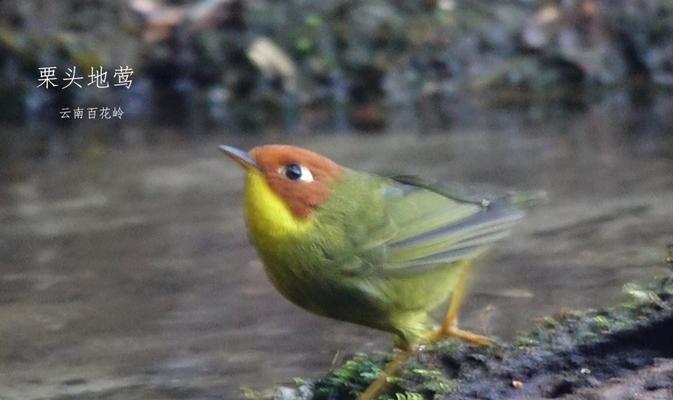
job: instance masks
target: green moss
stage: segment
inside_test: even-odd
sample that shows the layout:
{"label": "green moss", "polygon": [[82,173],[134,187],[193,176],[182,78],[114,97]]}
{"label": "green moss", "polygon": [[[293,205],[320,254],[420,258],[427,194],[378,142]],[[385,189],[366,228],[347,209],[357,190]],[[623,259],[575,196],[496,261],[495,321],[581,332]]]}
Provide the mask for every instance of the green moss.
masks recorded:
{"label": "green moss", "polygon": [[559,323],[557,320],[552,317],[546,317],[543,319],[543,323],[546,327],[550,328],[554,328],[557,327]]}
{"label": "green moss", "polygon": [[459,353],[465,350],[467,346],[465,343],[453,340],[442,340],[434,345],[434,350],[441,354],[445,354]]}
{"label": "green moss", "polygon": [[455,389],[457,382],[447,378],[441,370],[429,367],[414,367],[405,369],[401,374],[399,378],[391,385],[393,390],[392,393],[399,394],[410,393],[414,393],[422,395],[424,399],[432,399],[451,392]]}
{"label": "green moss", "polygon": [[611,322],[606,316],[602,315],[596,315],[591,320],[591,329],[599,333],[605,333],[610,332]]}
{"label": "green moss", "polygon": [[[386,364],[394,358],[394,354],[384,354],[377,359],[373,359],[363,354],[358,354],[339,367],[333,370],[325,377],[315,382],[314,387],[314,400],[324,400],[337,398],[342,399],[356,398],[368,385],[380,376]],[[431,399],[450,392],[456,388],[457,382],[447,378],[441,370],[432,365],[425,365],[416,356],[407,362],[407,366],[398,375],[388,378],[389,390],[380,399]],[[442,343],[444,351],[455,351],[454,345]]]}
{"label": "green moss", "polygon": [[240,387],[241,395],[241,399],[252,400],[262,400],[267,399],[271,397],[271,393],[264,393],[247,386]]}
{"label": "green moss", "polygon": [[383,360],[373,360],[365,354],[356,354],[353,358],[330,372],[323,378],[315,382],[313,399],[316,400],[339,398],[354,398],[382,373]]}
{"label": "green moss", "polygon": [[527,335],[521,334],[515,338],[514,342],[514,346],[523,348],[530,347],[534,347],[538,345],[539,343],[535,338]]}

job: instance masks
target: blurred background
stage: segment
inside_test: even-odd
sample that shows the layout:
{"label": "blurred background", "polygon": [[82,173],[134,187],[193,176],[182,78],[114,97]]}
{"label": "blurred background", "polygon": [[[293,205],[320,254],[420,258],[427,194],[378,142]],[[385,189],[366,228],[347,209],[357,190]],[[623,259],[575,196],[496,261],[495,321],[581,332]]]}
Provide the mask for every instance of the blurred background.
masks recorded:
{"label": "blurred background", "polygon": [[[530,211],[527,219],[483,260],[462,316],[464,327],[508,340],[518,331],[530,329],[538,318],[564,310],[603,307],[624,300],[623,285],[665,272],[665,245],[673,240],[673,2],[665,0],[351,1],[204,0],[200,1],[6,0],[0,2],[0,399],[227,399],[240,397],[240,387],[262,389],[300,377],[318,377],[353,352],[387,350],[392,346],[386,334],[313,316],[287,303],[271,288],[245,234],[241,210],[242,172],[217,152],[217,143],[247,148],[269,142],[293,143],[316,150],[351,168],[380,173],[406,173],[501,190],[545,190],[550,200]],[[124,85],[118,69],[132,70]],[[107,82],[88,75],[106,71]]]}

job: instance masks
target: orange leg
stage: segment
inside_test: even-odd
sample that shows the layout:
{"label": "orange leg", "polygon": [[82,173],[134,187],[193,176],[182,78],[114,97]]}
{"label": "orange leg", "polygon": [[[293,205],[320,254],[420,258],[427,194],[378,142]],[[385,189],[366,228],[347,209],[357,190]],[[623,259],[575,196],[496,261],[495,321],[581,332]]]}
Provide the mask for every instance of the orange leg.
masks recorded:
{"label": "orange leg", "polygon": [[444,321],[441,326],[430,338],[430,342],[435,342],[448,337],[453,337],[481,346],[486,346],[495,344],[493,339],[457,328],[458,314],[464,298],[468,279],[471,269],[472,264],[468,262],[462,266],[451,297],[451,302]]}
{"label": "orange leg", "polygon": [[[479,346],[485,346],[494,345],[495,341],[487,337],[463,330],[459,329],[457,325],[458,313],[462,304],[465,294],[468,278],[471,271],[471,263],[465,263],[461,268],[460,272],[451,297],[451,302],[444,321],[439,329],[428,338],[428,342],[433,343],[438,341],[444,338],[451,337],[457,338]],[[369,385],[365,391],[358,396],[357,400],[372,400],[385,391],[388,378],[396,375],[397,373],[407,360],[417,352],[418,346],[416,345],[404,350],[392,361],[387,365],[383,372],[373,383]]]}

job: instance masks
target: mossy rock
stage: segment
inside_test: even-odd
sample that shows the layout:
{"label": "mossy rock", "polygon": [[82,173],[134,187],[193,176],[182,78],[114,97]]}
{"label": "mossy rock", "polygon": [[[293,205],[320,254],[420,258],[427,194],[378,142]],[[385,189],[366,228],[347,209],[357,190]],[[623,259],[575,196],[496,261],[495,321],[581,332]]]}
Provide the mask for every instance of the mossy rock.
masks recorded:
{"label": "mossy rock", "polygon": [[[545,319],[529,333],[518,337],[512,342],[489,348],[477,348],[453,341],[445,341],[423,349],[407,363],[397,376],[390,378],[387,392],[378,398],[397,400],[436,399],[476,399],[563,398],[613,398],[618,391],[620,382],[643,399],[655,399],[663,393],[673,394],[673,374],[667,373],[673,370],[673,275],[641,286],[627,285],[626,290],[633,299],[629,302],[609,309],[578,312],[567,312]],[[357,354],[321,378],[311,382],[302,382],[295,388],[282,388],[269,395],[248,392],[246,397],[279,400],[340,400],[353,399],[379,376],[385,366],[395,355],[391,353],[373,355]]]}

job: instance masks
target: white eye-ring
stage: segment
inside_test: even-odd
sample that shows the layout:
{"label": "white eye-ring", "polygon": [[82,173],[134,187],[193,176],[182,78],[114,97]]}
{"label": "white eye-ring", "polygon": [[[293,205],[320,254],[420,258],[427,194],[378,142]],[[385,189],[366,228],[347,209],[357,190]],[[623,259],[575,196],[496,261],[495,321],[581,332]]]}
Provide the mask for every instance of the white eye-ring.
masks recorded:
{"label": "white eye-ring", "polygon": [[311,182],[315,180],[310,170],[304,166],[300,164],[292,163],[279,168],[278,172],[289,180],[294,181]]}

